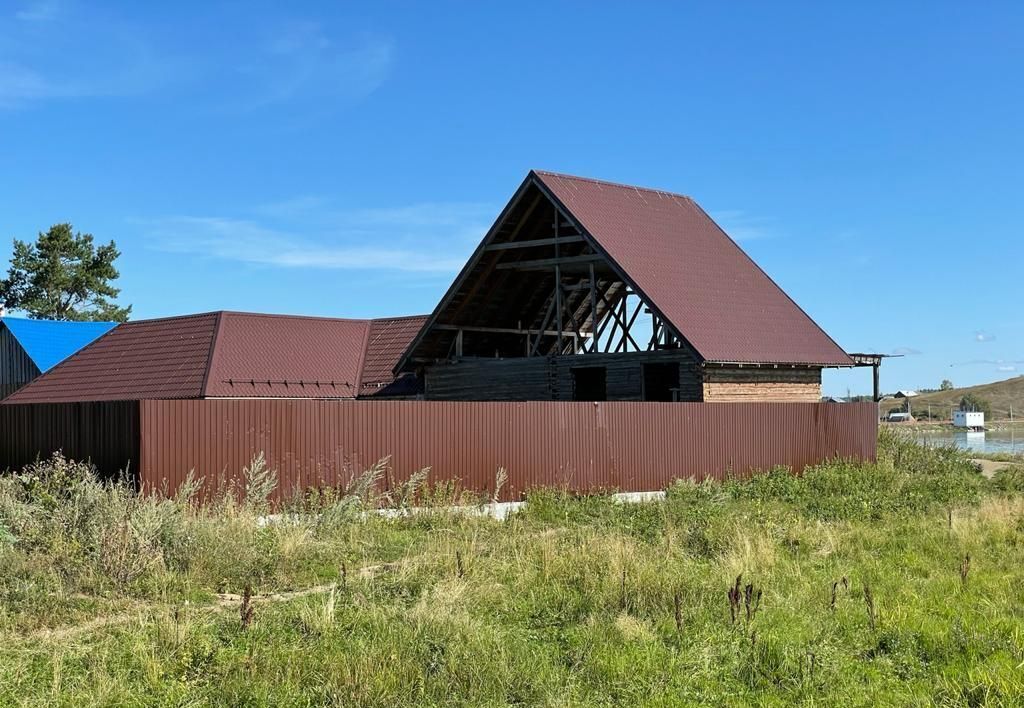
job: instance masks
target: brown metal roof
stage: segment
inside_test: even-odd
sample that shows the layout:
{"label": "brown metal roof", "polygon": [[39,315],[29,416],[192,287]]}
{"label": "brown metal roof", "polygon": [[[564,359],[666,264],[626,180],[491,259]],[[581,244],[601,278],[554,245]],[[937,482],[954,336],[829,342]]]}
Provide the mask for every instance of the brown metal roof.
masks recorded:
{"label": "brown metal roof", "polygon": [[205,397],[278,397],[323,398],[356,397],[369,325],[368,320],[357,320],[223,312],[204,391]]}
{"label": "brown metal roof", "polygon": [[212,345],[217,327],[218,313],[129,322],[116,327],[3,401],[7,404],[45,402],[121,400],[201,397]]}
{"label": "brown metal roof", "polygon": [[402,354],[427,320],[427,315],[407,317],[374,319],[370,323],[360,385],[360,395],[372,395],[383,392],[390,392],[389,388],[396,379],[392,371]]}
{"label": "brown metal roof", "polygon": [[362,390],[365,395],[387,392],[396,379],[389,371],[424,321],[424,317],[360,320],[230,312],[217,312],[124,323],[3,401],[13,403],[220,397],[350,398]]}
{"label": "brown metal roof", "polygon": [[706,361],[853,366],[852,359],[744,252],[690,197],[654,190],[541,171],[531,173],[646,297]]}

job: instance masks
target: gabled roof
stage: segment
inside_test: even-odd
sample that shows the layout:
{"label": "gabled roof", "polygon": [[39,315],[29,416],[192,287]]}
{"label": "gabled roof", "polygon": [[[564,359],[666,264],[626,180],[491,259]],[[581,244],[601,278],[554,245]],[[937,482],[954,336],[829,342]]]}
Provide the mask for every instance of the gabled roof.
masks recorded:
{"label": "gabled roof", "polygon": [[40,372],[44,373],[55,365],[116,326],[116,322],[86,322],[31,319],[11,317],[1,317],[0,323],[10,331]]}
{"label": "gabled roof", "polygon": [[[399,370],[410,370],[415,363],[446,357],[453,329],[491,327],[494,335],[477,334],[473,356],[513,353],[520,340],[498,334],[496,328],[545,330],[555,281],[549,259],[554,223],[567,222],[561,234],[579,232],[562,246],[561,255],[586,267],[597,267],[595,276],[605,288],[618,279],[639,296],[703,362],[827,366],[853,366],[854,362],[771,278],[764,273],[692,199],[678,194],[541,171],[531,171],[399,362]],[[592,332],[620,293],[606,291],[608,302],[589,303],[584,289],[567,293],[564,305],[583,333]],[[600,254],[601,262],[594,264],[592,252]],[[518,267],[520,263],[537,264],[532,268]],[[518,253],[508,248],[520,242]],[[553,354],[546,341],[544,353]]]}
{"label": "gabled roof", "polygon": [[556,200],[707,362],[744,363],[812,364],[853,366],[846,354],[691,198],[666,192],[546,172],[533,173]]}
{"label": "gabled roof", "polygon": [[225,311],[124,323],[3,402],[11,403],[223,397],[350,398],[362,391],[368,396],[383,391],[395,378],[382,379],[381,371],[390,371],[404,347],[422,323],[423,317],[363,320],[243,313]]}

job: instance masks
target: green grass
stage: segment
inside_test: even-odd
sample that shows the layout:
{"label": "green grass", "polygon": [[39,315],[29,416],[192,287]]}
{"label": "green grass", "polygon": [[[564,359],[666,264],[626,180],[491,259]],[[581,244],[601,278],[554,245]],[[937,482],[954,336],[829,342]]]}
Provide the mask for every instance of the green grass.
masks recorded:
{"label": "green grass", "polygon": [[[361,513],[372,500],[370,484],[296,505],[288,519],[268,526],[258,522],[270,477],[257,466],[249,477],[253,497],[243,503],[229,497],[200,510],[183,498],[160,501],[137,498],[124,488],[97,486],[79,466],[55,459],[0,483],[0,704],[123,705],[1021,705],[1024,693],[1024,479],[1018,473],[987,482],[955,451],[925,449],[884,433],[878,465],[833,462],[796,476],[777,470],[747,481],[674,484],[663,502],[623,505],[606,496],[576,498],[556,490],[536,490],[524,511],[504,522],[443,512],[458,490],[407,490],[404,500],[428,498],[438,509],[394,520]],[[237,597],[249,586],[254,594],[251,623],[244,627]],[[728,593],[739,578],[740,602],[731,611]],[[750,584],[750,619],[743,596]]]}

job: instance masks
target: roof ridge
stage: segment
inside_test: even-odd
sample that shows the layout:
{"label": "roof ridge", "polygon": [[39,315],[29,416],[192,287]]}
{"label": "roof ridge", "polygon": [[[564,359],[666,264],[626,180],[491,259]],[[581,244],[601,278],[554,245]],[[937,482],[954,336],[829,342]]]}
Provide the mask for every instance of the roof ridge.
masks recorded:
{"label": "roof ridge", "polygon": [[223,321],[224,312],[220,311],[217,315],[207,357],[203,379],[200,388],[200,397],[207,398],[210,375],[213,369],[214,359],[217,352],[217,344],[219,340],[219,336]]}
{"label": "roof ridge", "polygon": [[[335,317],[320,315],[307,315],[274,313],[247,312],[241,311],[223,310],[219,313],[226,315],[249,317],[258,317],[280,319],[315,320],[334,322],[361,323],[373,322],[374,318],[357,318]],[[383,319],[391,319],[389,318],[380,318]]]}
{"label": "roof ridge", "polygon": [[364,336],[359,358],[356,369],[356,380],[353,384],[353,397],[358,397],[361,391],[364,369],[370,344],[370,334],[373,327],[373,319],[366,322],[364,329]]}
{"label": "roof ridge", "polygon": [[393,321],[400,320],[421,319],[431,316],[428,314],[420,314],[416,315],[407,315],[388,317],[380,317],[372,318],[368,321],[373,322]]}
{"label": "roof ridge", "polygon": [[224,309],[204,312],[179,315],[173,315],[135,320],[130,320],[122,323],[118,323],[118,326],[169,321],[170,320],[179,320],[189,318],[196,318],[203,317],[218,316],[224,312]]}
{"label": "roof ridge", "polygon": [[693,198],[688,195],[657,188],[635,185],[619,182],[550,171],[533,169],[532,172],[539,176],[543,175],[565,179],[581,181],[601,185],[653,193],[682,198],[687,200],[693,202]]}

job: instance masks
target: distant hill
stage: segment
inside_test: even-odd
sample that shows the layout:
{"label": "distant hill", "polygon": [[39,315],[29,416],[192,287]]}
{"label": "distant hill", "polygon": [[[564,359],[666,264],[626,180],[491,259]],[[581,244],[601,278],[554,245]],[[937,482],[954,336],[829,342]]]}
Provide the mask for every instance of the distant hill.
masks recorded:
{"label": "distant hill", "polygon": [[[950,417],[950,409],[956,407],[964,395],[970,393],[988,401],[991,405],[994,419],[1008,418],[1011,404],[1015,420],[1024,420],[1024,376],[1018,376],[1014,378],[975,386],[923,393],[911,399],[912,410],[915,414],[926,411],[930,404],[933,416],[941,413],[944,418]],[[881,404],[883,411],[887,411],[902,408],[905,399],[885,399]]]}

